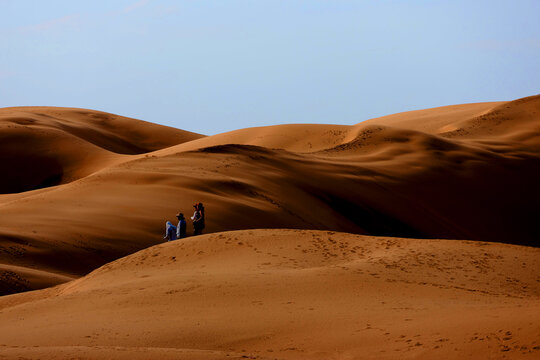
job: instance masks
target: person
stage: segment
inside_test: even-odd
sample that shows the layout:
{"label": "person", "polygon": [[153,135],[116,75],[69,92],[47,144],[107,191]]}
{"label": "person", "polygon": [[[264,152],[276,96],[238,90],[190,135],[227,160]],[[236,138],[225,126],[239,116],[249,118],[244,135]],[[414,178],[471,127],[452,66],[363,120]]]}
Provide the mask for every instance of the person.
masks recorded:
{"label": "person", "polygon": [[177,234],[176,232],[177,238],[178,239],[185,238],[186,236],[186,232],[187,224],[184,217],[183,213],[178,213],[176,216],[178,220],[178,224],[176,228]]}
{"label": "person", "polygon": [[164,237],[164,239],[167,239],[167,241],[171,241],[176,240],[176,227],[169,221],[167,221],[166,224],[166,233]]}
{"label": "person", "polygon": [[191,218],[193,222],[194,231],[194,235],[197,235],[202,234],[202,230],[204,229],[205,225],[205,218],[204,207],[202,203],[197,203],[193,205],[195,209],[194,215]]}

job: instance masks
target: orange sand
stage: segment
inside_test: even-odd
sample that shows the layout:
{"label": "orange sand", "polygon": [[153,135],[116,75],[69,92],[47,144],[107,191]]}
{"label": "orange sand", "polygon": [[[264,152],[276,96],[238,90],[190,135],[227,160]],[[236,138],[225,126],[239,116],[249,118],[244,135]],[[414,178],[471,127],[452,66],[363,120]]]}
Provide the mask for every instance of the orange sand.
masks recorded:
{"label": "orange sand", "polygon": [[[538,246],[540,189],[540,95],[507,102],[458,105],[392,115],[349,126],[301,124],[242,129],[209,137],[92,110],[40,107],[0,108],[0,295],[59,286],[0,298],[0,358],[169,358],[210,359],[250,357],[264,359],[538,358],[539,354],[539,250],[522,245]],[[162,242],[164,223],[180,211],[190,217],[194,201],[206,203],[208,235],[137,251]],[[267,228],[292,228],[304,230],[259,230]]]}
{"label": "orange sand", "polygon": [[540,250],[521,246],[454,240],[423,240],[364,236],[324,231],[274,229],[216,233],[155,246],[106,265],[80,279],[54,288],[0,298],[0,357],[108,359],[227,359],[232,358],[273,359],[537,359],[540,353],[540,281],[538,274]]}

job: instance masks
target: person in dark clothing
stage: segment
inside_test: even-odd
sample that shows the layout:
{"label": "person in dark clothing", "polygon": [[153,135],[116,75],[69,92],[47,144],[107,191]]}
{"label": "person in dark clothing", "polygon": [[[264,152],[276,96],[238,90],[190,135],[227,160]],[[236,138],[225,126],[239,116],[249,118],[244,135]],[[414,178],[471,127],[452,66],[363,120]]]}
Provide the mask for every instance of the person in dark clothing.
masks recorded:
{"label": "person in dark clothing", "polygon": [[194,215],[191,218],[193,222],[194,231],[194,235],[197,235],[202,234],[202,230],[204,229],[205,225],[205,218],[204,207],[202,203],[197,203],[193,205],[195,209]]}
{"label": "person in dark clothing", "polygon": [[183,213],[178,213],[176,216],[178,220],[178,224],[176,228],[177,234],[177,239],[184,238],[186,237],[186,232],[187,224],[184,216]]}

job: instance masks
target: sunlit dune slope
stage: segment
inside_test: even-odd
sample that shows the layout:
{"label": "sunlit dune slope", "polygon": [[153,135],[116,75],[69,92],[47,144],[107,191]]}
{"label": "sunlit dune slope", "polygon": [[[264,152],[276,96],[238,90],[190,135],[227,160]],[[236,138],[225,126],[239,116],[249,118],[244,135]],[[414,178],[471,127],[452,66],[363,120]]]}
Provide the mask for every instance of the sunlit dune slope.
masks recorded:
{"label": "sunlit dune slope", "polygon": [[13,193],[31,190],[69,182],[92,173],[102,168],[123,160],[121,154],[138,154],[152,151],[202,137],[202,135],[102,112],[82,109],[49,107],[14,107],[0,109],[0,189],[0,193]]}
{"label": "sunlit dune slope", "polygon": [[471,359],[488,358],[537,359],[540,353],[540,281],[537,270],[540,265],[540,249],[491,243],[451,240],[425,240],[363,236],[323,231],[283,230],[276,229],[216,233],[155,246],[101,267],[83,278],[54,288],[0,298],[0,348],[3,356],[31,358],[137,359],[158,358],[223,359],[234,358],[269,359],[404,359]]}
{"label": "sunlit dune slope", "polygon": [[457,140],[481,140],[502,141],[506,140],[524,142],[538,150],[540,142],[540,95],[518,99],[513,101],[457,105],[395,114],[362,122],[356,126],[375,125],[381,125],[404,129],[419,131]]}
{"label": "sunlit dune slope", "polygon": [[319,151],[331,148],[350,141],[354,138],[356,131],[354,127],[346,125],[304,124],[289,124],[285,125],[279,125],[241,129],[211,136],[189,142],[157,152],[156,155],[169,154],[183,151],[187,151],[227,144],[253,145],[273,149],[284,149],[293,152],[307,153]]}
{"label": "sunlit dune slope", "polygon": [[455,122],[452,127],[448,128],[446,132],[442,133],[443,136],[454,139],[499,139],[502,141],[517,142],[530,146],[536,151],[540,150],[540,95],[523,98],[504,103],[480,115],[470,118],[461,119]]}
{"label": "sunlit dune slope", "polygon": [[440,134],[446,132],[454,126],[455,122],[464,119],[470,119],[481,115],[508,102],[487,102],[485,103],[477,103],[454,105],[405,112],[393,114],[367,120],[360,123],[357,125],[365,125],[382,124],[389,126],[414,130],[434,134]]}

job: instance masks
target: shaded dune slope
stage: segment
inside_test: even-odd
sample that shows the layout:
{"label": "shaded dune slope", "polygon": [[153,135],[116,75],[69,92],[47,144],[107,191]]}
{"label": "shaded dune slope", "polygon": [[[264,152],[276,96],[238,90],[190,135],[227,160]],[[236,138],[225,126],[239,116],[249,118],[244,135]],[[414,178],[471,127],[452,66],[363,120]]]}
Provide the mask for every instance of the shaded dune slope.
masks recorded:
{"label": "shaded dune slope", "polygon": [[273,229],[217,233],[155,246],[106,265],[80,279],[54,288],[0,298],[0,349],[5,356],[30,358],[139,359],[147,358],[234,359],[239,358],[262,359],[404,359],[468,359],[489,358],[536,359],[540,351],[540,280],[536,270],[540,264],[540,249],[511,245],[453,240],[427,240],[375,237],[321,231]]}
{"label": "shaded dune slope", "polygon": [[67,183],[90,174],[102,168],[122,160],[121,154],[131,155],[145,153],[202,137],[201,135],[103,112],[82,109],[47,107],[15,107],[0,109],[0,185],[0,193],[15,193]]}
{"label": "shaded dune slope", "polygon": [[161,241],[164,220],[172,220],[179,210],[190,216],[192,202],[201,201],[207,205],[207,232],[253,228],[295,228],[336,230],[364,234],[426,238],[472,239],[538,246],[540,231],[537,225],[540,181],[539,96],[504,103],[476,104],[469,111],[464,104],[456,116],[448,114],[448,108],[423,110],[428,123],[434,118],[440,119],[433,131],[419,119],[416,127],[408,129],[395,122],[388,126],[381,118],[375,123],[348,126],[320,125],[289,125],[248,129],[197,139],[140,155],[115,155],[110,162],[98,161],[100,171],[58,187],[0,196],[0,267],[6,275],[4,293],[39,288],[46,283],[55,284],[66,278],[78,277],[107,262]]}

